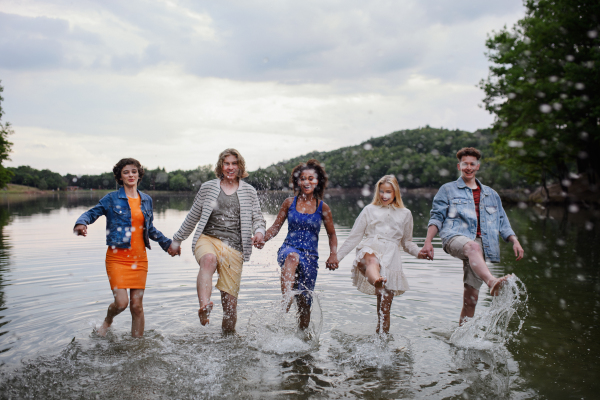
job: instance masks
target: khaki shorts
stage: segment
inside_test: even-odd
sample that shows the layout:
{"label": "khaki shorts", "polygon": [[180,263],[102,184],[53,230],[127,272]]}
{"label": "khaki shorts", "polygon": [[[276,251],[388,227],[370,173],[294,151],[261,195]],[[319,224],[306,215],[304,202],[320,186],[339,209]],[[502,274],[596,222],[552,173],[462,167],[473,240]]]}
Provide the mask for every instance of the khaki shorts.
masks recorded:
{"label": "khaki shorts", "polygon": [[464,273],[463,282],[476,289],[479,290],[483,282],[473,270],[464,251],[464,247],[468,242],[473,241],[479,244],[484,259],[485,261],[485,255],[483,252],[483,248],[482,239],[479,237],[473,240],[465,236],[458,235],[460,236],[455,236],[450,239],[443,248],[445,252],[456,258],[463,260],[463,269]]}
{"label": "khaki shorts", "polygon": [[199,265],[200,260],[204,255],[209,254],[215,255],[217,262],[217,270],[219,277],[216,286],[216,288],[237,298],[239,293],[242,272],[243,258],[242,253],[226,245],[219,239],[202,234],[196,244],[194,254]]}

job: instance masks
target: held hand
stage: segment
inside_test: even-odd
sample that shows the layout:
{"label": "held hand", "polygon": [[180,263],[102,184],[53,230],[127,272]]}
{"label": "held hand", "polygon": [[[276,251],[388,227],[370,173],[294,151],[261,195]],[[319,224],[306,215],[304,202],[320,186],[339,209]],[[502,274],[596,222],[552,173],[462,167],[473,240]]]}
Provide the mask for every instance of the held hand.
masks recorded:
{"label": "held hand", "polygon": [[419,252],[417,258],[420,259],[429,259],[427,255],[421,252]]}
{"label": "held hand", "polygon": [[326,262],[326,268],[327,268],[333,271],[339,267],[339,261],[337,257],[337,254],[333,253],[335,254],[331,254]]}
{"label": "held hand", "polygon": [[263,248],[265,243],[263,234],[261,232],[257,232],[252,238],[252,242],[253,246],[259,249],[261,249]]}
{"label": "held hand", "polygon": [[516,261],[518,261],[522,259],[524,255],[524,250],[518,241],[518,240],[515,239],[513,242],[513,249],[516,257]]}
{"label": "held hand", "polygon": [[174,242],[172,242],[170,246],[167,250],[168,254],[172,256],[173,257],[181,254],[181,246],[177,244]]}
{"label": "held hand", "polygon": [[82,224],[79,224],[75,226],[73,232],[78,236],[87,236],[87,226]]}
{"label": "held hand", "polygon": [[420,250],[418,259],[419,258],[433,260],[434,258],[434,250],[433,245],[429,242],[425,242],[423,248]]}

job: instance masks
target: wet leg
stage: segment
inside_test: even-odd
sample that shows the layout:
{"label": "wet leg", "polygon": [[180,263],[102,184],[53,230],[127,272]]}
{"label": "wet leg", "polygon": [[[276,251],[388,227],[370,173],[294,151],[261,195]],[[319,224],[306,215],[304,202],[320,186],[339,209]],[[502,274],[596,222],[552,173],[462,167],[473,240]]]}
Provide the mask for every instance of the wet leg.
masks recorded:
{"label": "wet leg", "polygon": [[377,308],[378,320],[376,332],[381,333],[388,334],[390,327],[390,317],[391,307],[394,296],[394,292],[384,289],[379,289],[377,295]]}
{"label": "wet leg", "polygon": [[494,296],[498,295],[500,288],[509,276],[509,275],[499,278],[495,278],[491,273],[488,268],[483,255],[483,251],[480,245],[474,241],[469,241],[464,246],[464,254],[466,255],[473,270],[481,280],[483,280],[490,289],[490,294]]}
{"label": "wet leg", "polygon": [[143,301],[144,289],[130,289],[130,310],[132,317],[132,337],[142,337],[144,332],[145,322],[144,312],[143,307]]}
{"label": "wet leg", "polygon": [[107,315],[101,327],[97,329],[97,333],[101,336],[105,336],[107,332],[109,327],[112,325],[114,317],[116,316],[126,309],[128,305],[128,300],[127,289],[117,289],[113,290],[114,302],[110,304],[107,311]]}
{"label": "wet leg", "polygon": [[305,330],[309,327],[310,323],[311,315],[310,305],[306,296],[310,296],[312,294],[307,294],[305,295],[300,295],[297,297],[298,311],[298,317],[299,327],[301,330]]}
{"label": "wet leg", "polygon": [[368,282],[377,288],[381,288],[384,287],[385,283],[388,280],[380,275],[380,266],[379,261],[375,255],[371,254],[365,254],[363,261],[366,265],[365,276]]}
{"label": "wet leg", "polygon": [[297,268],[299,264],[299,255],[296,253],[290,253],[285,260],[281,275],[281,289],[283,297],[284,304],[286,305],[286,312],[288,311],[291,305],[292,297],[291,293],[293,286],[295,282],[295,276]]}
{"label": "wet leg", "polygon": [[459,322],[459,326],[463,325],[465,318],[471,318],[474,316],[475,310],[478,300],[479,290],[467,284],[464,284],[463,303]]}
{"label": "wet leg", "polygon": [[237,298],[231,294],[221,291],[221,298],[223,310],[223,314],[222,329],[223,334],[227,335],[235,333],[235,328],[237,320]]}
{"label": "wet leg", "polygon": [[204,254],[200,260],[200,267],[197,279],[197,292],[200,308],[198,312],[201,325],[207,325],[209,322],[209,318],[213,305],[213,304],[210,300],[212,289],[212,279],[217,267],[217,260],[215,254]]}

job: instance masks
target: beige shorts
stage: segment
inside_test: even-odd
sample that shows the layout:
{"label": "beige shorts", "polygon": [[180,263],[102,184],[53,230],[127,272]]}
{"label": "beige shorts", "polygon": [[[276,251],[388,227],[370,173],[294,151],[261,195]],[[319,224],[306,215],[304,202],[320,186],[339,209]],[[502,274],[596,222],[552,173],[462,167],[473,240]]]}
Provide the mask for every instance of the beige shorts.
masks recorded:
{"label": "beige shorts", "polygon": [[484,259],[485,261],[485,255],[483,252],[483,246],[482,239],[479,237],[474,240],[467,237],[459,235],[460,236],[455,236],[450,239],[443,248],[445,252],[456,258],[463,260],[463,269],[464,273],[463,282],[476,289],[479,290],[483,282],[473,270],[464,251],[464,246],[471,241],[475,241],[480,247]]}
{"label": "beige shorts", "polygon": [[242,272],[243,258],[242,253],[226,245],[219,239],[202,234],[196,244],[194,254],[199,265],[200,260],[204,255],[209,254],[215,255],[217,262],[217,270],[219,277],[216,286],[216,288],[237,298],[239,293]]}

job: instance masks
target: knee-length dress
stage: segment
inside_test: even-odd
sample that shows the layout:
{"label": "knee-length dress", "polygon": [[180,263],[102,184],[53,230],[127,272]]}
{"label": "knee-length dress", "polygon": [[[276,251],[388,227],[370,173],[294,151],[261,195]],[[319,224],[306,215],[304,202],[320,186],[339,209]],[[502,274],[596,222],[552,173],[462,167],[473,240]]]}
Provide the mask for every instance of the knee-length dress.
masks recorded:
{"label": "knee-length dress", "polygon": [[282,245],[278,251],[278,263],[282,268],[289,254],[296,253],[299,255],[299,264],[296,270],[296,277],[294,289],[302,292],[314,290],[318,269],[318,241],[322,220],[322,207],[323,203],[321,200],[315,212],[311,214],[300,213],[296,209],[296,203],[297,197],[295,197],[288,210],[287,218],[288,222],[288,233]]}
{"label": "knee-length dress", "polygon": [[369,283],[364,275],[358,268],[358,263],[364,258],[365,254],[375,254],[380,264],[380,274],[387,279],[386,288],[398,295],[409,289],[408,282],[403,272],[400,248],[417,258],[420,249],[412,240],[413,222],[412,213],[406,208],[397,208],[393,206],[381,206],[370,204],[364,208],[355,222],[348,237],[338,251],[338,257],[340,261],[356,246],[356,253],[352,268],[352,278],[353,284],[361,292],[372,295],[376,294],[375,287]]}
{"label": "knee-length dress", "polygon": [[144,215],[141,209],[141,198],[139,195],[136,199],[128,197],[128,201],[131,211],[131,217],[132,225],[129,231],[130,235],[130,248],[112,248],[112,246],[108,246],[106,257],[106,269],[110,285],[112,290],[119,289],[145,289],[146,280],[148,271],[148,260],[143,236],[144,226]]}

